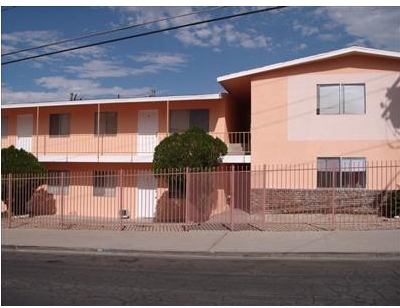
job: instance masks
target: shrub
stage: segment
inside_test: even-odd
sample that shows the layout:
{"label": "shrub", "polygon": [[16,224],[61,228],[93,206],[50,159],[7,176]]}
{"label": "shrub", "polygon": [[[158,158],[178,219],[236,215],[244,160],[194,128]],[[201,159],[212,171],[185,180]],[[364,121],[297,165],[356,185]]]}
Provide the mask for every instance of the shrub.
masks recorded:
{"label": "shrub", "polygon": [[[223,157],[227,152],[227,146],[223,141],[208,134],[203,130],[197,127],[192,127],[185,132],[180,134],[176,133],[162,140],[155,150],[152,167],[157,176],[161,176],[168,182],[170,190],[170,196],[183,198],[185,194],[185,177],[184,173],[186,168],[192,169],[199,168],[203,169],[217,167],[221,162]],[[178,173],[174,175],[163,176],[163,172],[174,170]]]}
{"label": "shrub", "polygon": [[390,190],[392,191],[387,191],[385,202],[383,202],[382,207],[382,214],[383,216],[388,218],[392,218],[395,216],[399,216],[400,214],[400,190]]}
{"label": "shrub", "polygon": [[[1,162],[2,174],[5,176],[12,173],[11,187],[9,187],[9,182],[6,178],[2,177],[2,190],[1,197],[3,202],[6,203],[13,214],[26,214],[26,204],[31,198],[34,192],[44,181],[43,176],[47,169],[39,162],[33,154],[29,153],[22,149],[17,149],[13,146],[1,150]],[[11,190],[11,195],[9,195],[9,190]]]}
{"label": "shrub", "polygon": [[[162,140],[155,150],[152,167],[157,177],[163,178],[168,184],[168,196],[164,195],[159,201],[157,207],[157,219],[160,221],[183,221],[186,211],[185,203],[177,200],[185,198],[186,190],[186,168],[197,171],[204,170],[216,167],[222,162],[222,158],[227,152],[227,146],[222,140],[213,137],[198,127],[193,127],[183,133],[179,134],[174,134]],[[204,220],[206,216],[210,214],[215,200],[215,184],[210,179],[196,196],[192,195],[189,204],[195,207],[191,211],[193,217],[200,220]],[[176,202],[168,202],[171,198],[176,199]]]}

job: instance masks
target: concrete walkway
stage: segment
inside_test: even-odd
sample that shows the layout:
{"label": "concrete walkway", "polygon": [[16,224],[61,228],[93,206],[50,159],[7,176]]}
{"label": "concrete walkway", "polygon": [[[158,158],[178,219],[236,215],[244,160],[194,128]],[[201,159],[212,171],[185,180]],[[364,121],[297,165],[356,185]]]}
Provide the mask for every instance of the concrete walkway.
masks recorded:
{"label": "concrete walkway", "polygon": [[320,231],[276,232],[242,231],[233,232],[225,231],[155,232],[104,231],[70,230],[23,229],[1,229],[2,249],[33,250],[56,250],[60,251],[93,253],[150,254],[155,256],[168,255],[182,256],[225,257],[284,258],[387,258],[400,260],[400,230],[343,231]]}

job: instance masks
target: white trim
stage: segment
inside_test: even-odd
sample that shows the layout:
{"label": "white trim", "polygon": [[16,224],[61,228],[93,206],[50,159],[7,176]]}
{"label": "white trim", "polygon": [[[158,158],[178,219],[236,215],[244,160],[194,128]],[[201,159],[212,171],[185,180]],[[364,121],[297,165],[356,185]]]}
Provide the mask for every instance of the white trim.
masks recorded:
{"label": "white trim", "polygon": [[[90,155],[75,156],[59,155],[39,155],[38,160],[41,162],[86,162],[119,163],[151,163],[153,160],[153,154],[141,154],[137,155],[108,155],[104,156]],[[223,157],[222,163],[251,163],[251,155],[227,155]]]}
{"label": "white trim", "polygon": [[90,155],[75,156],[59,155],[39,155],[38,160],[41,162],[84,162],[117,163],[151,163],[153,160],[153,154],[149,154],[145,155],[116,155],[115,156],[109,155],[104,156]]}
{"label": "white trim", "polygon": [[251,163],[251,155],[225,155],[222,160],[223,163]]}
{"label": "white trim", "polygon": [[30,103],[12,103],[2,104],[1,109],[23,108],[40,107],[65,106],[88,105],[118,104],[129,103],[148,103],[161,102],[182,101],[205,100],[217,100],[222,98],[222,93],[216,94],[189,95],[179,96],[153,97],[129,98],[101,99],[96,100],[66,101],[52,102]]}
{"label": "white trim", "polygon": [[400,59],[400,52],[390,51],[353,46],[351,47],[315,55],[293,60],[278,63],[257,68],[243,71],[222,76],[218,77],[216,81],[220,82],[241,77],[252,75],[269,71],[288,67],[331,58],[347,54],[356,53],[380,56],[393,58]]}

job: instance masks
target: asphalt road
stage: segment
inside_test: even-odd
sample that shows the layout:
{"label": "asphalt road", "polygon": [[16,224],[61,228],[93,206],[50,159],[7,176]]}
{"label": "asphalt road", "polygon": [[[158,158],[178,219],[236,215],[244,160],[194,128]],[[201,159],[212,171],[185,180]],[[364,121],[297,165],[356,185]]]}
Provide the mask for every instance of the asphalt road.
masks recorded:
{"label": "asphalt road", "polygon": [[252,260],[160,258],[124,256],[67,254],[2,251],[1,286],[1,305],[8,305],[398,305],[400,301],[400,261],[344,261]]}

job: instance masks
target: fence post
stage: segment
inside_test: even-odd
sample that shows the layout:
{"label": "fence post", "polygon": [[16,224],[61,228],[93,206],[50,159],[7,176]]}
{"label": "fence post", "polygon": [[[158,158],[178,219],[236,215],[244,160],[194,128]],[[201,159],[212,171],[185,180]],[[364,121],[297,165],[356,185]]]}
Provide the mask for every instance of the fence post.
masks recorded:
{"label": "fence post", "polygon": [[63,231],[64,227],[64,172],[61,172],[61,228]]}
{"label": "fence post", "polygon": [[266,166],[264,163],[263,168],[263,195],[262,208],[261,215],[262,213],[261,228],[264,232],[266,227],[265,224],[265,220],[266,210],[265,212],[266,204]]}
{"label": "fence post", "polygon": [[190,176],[189,167],[186,167],[185,170],[185,176],[186,180],[185,189],[185,230],[187,230],[189,218],[188,207],[189,201],[190,203],[190,184],[191,186]]}
{"label": "fence post", "polygon": [[235,167],[233,166],[231,166],[230,178],[231,186],[231,200],[230,198],[231,203],[231,207],[230,222],[230,228],[232,232],[234,229],[234,214],[235,196],[235,172]]}
{"label": "fence post", "polygon": [[12,199],[12,173],[8,174],[8,195],[7,208],[8,224],[8,228],[11,228],[11,217],[12,213],[11,209]]}
{"label": "fence post", "polygon": [[120,231],[124,230],[123,229],[123,214],[122,216],[123,204],[123,169],[120,169],[119,176],[119,196],[120,194],[119,203],[119,207],[120,225]]}
{"label": "fence post", "polygon": [[332,230],[334,230],[336,229],[336,225],[335,208],[335,191],[336,175],[336,171],[334,167],[333,169],[333,175],[332,192]]}

